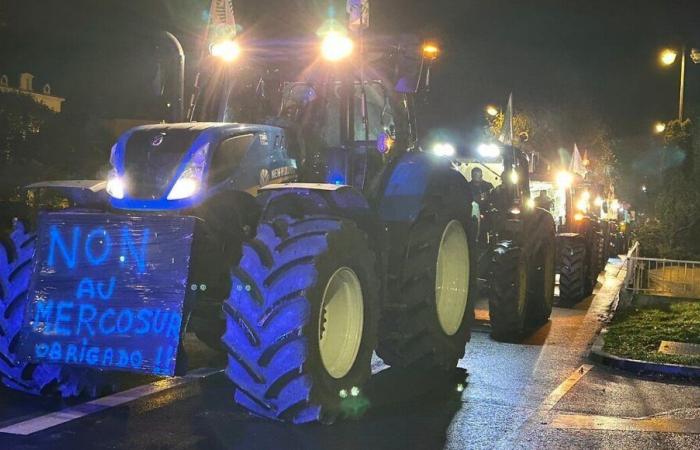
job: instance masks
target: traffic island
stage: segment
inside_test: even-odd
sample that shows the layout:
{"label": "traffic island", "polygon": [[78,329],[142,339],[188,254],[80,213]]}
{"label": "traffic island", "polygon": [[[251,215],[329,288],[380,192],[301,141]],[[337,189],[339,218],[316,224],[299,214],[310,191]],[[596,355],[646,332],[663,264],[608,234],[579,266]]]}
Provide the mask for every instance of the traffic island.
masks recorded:
{"label": "traffic island", "polygon": [[700,301],[645,296],[627,307],[618,309],[607,328],[601,332],[591,349],[591,358],[600,363],[620,369],[645,374],[658,374],[682,378],[700,379]]}

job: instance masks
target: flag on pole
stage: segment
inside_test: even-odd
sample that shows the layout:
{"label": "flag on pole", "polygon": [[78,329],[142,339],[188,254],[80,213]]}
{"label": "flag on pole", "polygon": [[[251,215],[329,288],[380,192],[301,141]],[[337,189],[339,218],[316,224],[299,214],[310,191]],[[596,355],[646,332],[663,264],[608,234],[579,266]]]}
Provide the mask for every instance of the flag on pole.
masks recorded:
{"label": "flag on pole", "polygon": [[347,0],[346,9],[348,16],[348,26],[351,30],[356,31],[369,28],[369,22],[370,13],[369,8],[369,0]]}
{"label": "flag on pole", "polygon": [[504,118],[504,122],[498,140],[505,145],[513,146],[513,97],[512,92],[509,96],[508,102]]}
{"label": "flag on pole", "polygon": [[583,163],[577,144],[574,144],[574,149],[570,165],[570,172],[577,174],[585,178],[587,172],[586,168]]}
{"label": "flag on pole", "polygon": [[210,39],[214,40],[226,37],[235,37],[236,33],[236,23],[231,0],[212,0],[210,9],[208,25],[205,35],[205,43]]}

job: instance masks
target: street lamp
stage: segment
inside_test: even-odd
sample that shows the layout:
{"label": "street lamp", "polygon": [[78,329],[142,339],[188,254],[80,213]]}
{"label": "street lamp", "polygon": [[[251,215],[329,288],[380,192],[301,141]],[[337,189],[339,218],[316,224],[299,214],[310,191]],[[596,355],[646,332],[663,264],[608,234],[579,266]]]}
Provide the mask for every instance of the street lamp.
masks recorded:
{"label": "street lamp", "polygon": [[[679,100],[679,109],[678,118],[681,123],[683,121],[684,103],[685,78],[686,66],[686,47],[684,44],[681,49],[680,79]],[[670,66],[674,64],[678,56],[678,51],[668,48],[663,50],[662,50],[659,56],[660,63],[665,66]],[[700,63],[700,52],[696,49],[691,49],[691,60],[696,64]]]}
{"label": "street lamp", "polygon": [[656,122],[654,125],[654,132],[655,134],[659,134],[663,133],[666,129],[666,124],[662,122]]}
{"label": "street lamp", "polygon": [[675,62],[677,57],[677,53],[675,50],[671,49],[665,49],[660,53],[659,57],[661,64],[667,66],[671,65]]}

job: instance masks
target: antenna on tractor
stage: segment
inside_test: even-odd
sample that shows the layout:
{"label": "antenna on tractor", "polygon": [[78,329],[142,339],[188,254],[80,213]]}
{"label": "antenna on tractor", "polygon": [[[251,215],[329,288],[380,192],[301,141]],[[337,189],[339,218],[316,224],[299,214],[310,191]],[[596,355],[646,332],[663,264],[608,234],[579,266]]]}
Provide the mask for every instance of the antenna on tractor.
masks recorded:
{"label": "antenna on tractor", "polygon": [[361,114],[364,130],[364,140],[369,141],[369,126],[367,100],[365,85],[364,68],[364,32],[369,26],[369,16],[370,12],[369,0],[347,0],[346,9],[348,16],[348,28],[352,31],[358,34],[359,50],[360,77],[361,99]]}

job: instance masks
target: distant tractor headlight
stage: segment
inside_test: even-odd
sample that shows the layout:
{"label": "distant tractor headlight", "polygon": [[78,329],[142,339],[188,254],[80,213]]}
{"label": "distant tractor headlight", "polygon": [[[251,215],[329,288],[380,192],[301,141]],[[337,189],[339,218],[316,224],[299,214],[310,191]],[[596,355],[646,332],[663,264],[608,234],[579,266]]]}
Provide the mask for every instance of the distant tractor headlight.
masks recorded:
{"label": "distant tractor headlight", "polygon": [[354,47],[354,43],[348,36],[336,31],[330,31],[324,38],[321,44],[321,53],[324,59],[332,62],[336,62],[346,58],[352,54]]}
{"label": "distant tractor headlight", "polygon": [[494,144],[480,144],[477,149],[478,154],[482,157],[487,158],[498,158],[501,154],[501,149],[498,145]]}
{"label": "distant tractor headlight", "polygon": [[560,188],[564,188],[565,189],[571,187],[571,186],[573,182],[573,176],[570,172],[564,171],[562,171],[557,174],[556,180]]}
{"label": "distant tractor headlight", "polygon": [[595,206],[598,207],[602,207],[604,202],[603,198],[599,196],[597,196],[594,201]]}
{"label": "distant tractor headlight", "polygon": [[211,55],[222,60],[226,62],[230,62],[234,61],[239,58],[241,51],[239,44],[235,40],[226,39],[213,43],[210,47],[210,51]]}
{"label": "distant tractor headlight", "polygon": [[448,143],[438,143],[433,146],[433,153],[438,156],[445,157],[453,157],[456,153],[456,149],[452,144]]}
{"label": "distant tractor headlight", "polygon": [[509,179],[512,184],[518,184],[519,180],[519,176],[517,171],[516,170],[512,170],[509,175]]}
{"label": "distant tractor headlight", "polygon": [[207,143],[202,146],[192,154],[192,156],[176,182],[171,189],[166,200],[179,200],[192,197],[200,191],[202,185],[205,166],[208,154],[209,144]]}
{"label": "distant tractor headlight", "polygon": [[111,172],[109,176],[107,183],[106,188],[107,193],[112,197],[116,199],[124,199],[125,184],[123,178],[117,175],[116,172]]}
{"label": "distant tractor headlight", "polygon": [[585,212],[588,210],[589,206],[589,205],[588,201],[583,198],[582,198],[577,202],[576,206],[578,210]]}

